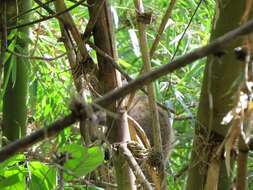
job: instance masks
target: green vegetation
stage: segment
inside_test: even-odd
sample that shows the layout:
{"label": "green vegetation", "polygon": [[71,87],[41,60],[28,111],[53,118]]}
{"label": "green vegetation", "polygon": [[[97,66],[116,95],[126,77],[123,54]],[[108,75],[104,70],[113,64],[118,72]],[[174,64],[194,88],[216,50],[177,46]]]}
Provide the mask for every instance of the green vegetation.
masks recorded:
{"label": "green vegetation", "polygon": [[[76,111],[75,99],[79,99],[83,102],[90,103],[112,87],[119,87],[117,83],[119,79],[110,73],[116,73],[114,68],[106,60],[101,61],[99,53],[91,45],[83,44],[81,50],[76,37],[82,40],[87,37],[83,35],[92,13],[87,6],[98,1],[84,1],[75,7],[80,0],[30,1],[26,0],[12,1],[3,0],[0,6],[1,62],[0,75],[1,95],[0,107],[2,111],[2,127],[1,136],[2,146],[46,127],[57,119]],[[104,110],[90,110],[86,112],[87,121],[76,122],[69,127],[55,133],[55,138],[49,138],[21,151],[5,161],[0,163],[0,189],[6,190],[23,189],[39,190],[65,189],[69,190],[80,189],[114,189],[117,182],[115,178],[121,171],[125,177],[125,172],[129,174],[129,186],[131,175],[126,168],[119,170],[126,162],[123,157],[117,157],[117,145],[111,143],[124,141],[124,129],[119,141],[118,134],[113,125],[123,126],[124,116],[121,121],[115,120],[115,115],[107,110],[120,113],[115,101]],[[204,124],[208,130],[219,131],[220,120],[237,104],[237,99],[229,99],[237,96],[238,92],[242,85],[244,64],[233,68],[227,63],[233,62],[232,52],[235,47],[241,45],[245,42],[241,39],[225,50],[225,64],[221,64],[219,59],[215,57],[217,67],[211,64],[213,55],[205,59],[200,59],[168,75],[163,76],[154,82],[156,97],[157,102],[167,107],[170,112],[168,116],[173,123],[175,138],[171,155],[166,165],[166,175],[167,188],[173,190],[179,190],[183,189],[192,190],[197,188],[209,190],[205,181],[199,187],[198,180],[206,180],[207,172],[202,175],[194,170],[195,164],[191,161],[191,151],[194,156],[193,141],[197,141],[194,133],[204,135],[197,130]],[[231,22],[225,21],[226,17],[217,24],[217,31],[212,30],[212,22],[215,15],[215,0],[178,0],[173,8],[171,17],[168,21],[155,52],[151,59],[152,69],[158,68],[197,48],[209,43],[209,39],[213,40],[240,25],[240,19],[245,11],[244,6],[252,0],[246,0],[231,9],[241,8],[236,13]],[[137,22],[134,1],[115,0],[108,2],[111,8],[116,50],[106,51],[107,42],[99,41],[99,34],[91,33],[90,43],[101,44],[100,48],[112,57],[127,74],[134,79],[139,76],[143,63],[138,39]],[[171,1],[161,0],[143,0],[144,7],[149,16],[152,12],[152,22],[146,26],[147,41],[149,48],[152,46],[162,19]],[[214,81],[212,88],[214,98],[223,97],[222,102],[214,101],[215,106],[223,110],[223,116],[212,115],[206,102],[210,102],[208,80]],[[92,134],[87,135],[87,126],[93,129],[98,127],[100,121],[105,119],[105,111],[108,119],[102,124],[113,130],[112,134],[116,136],[107,138],[107,134],[100,134],[103,128],[95,132],[96,138],[92,139]],[[63,7],[63,2],[71,9],[69,12],[80,34],[75,36],[73,26],[68,23],[64,13],[57,15],[55,6]],[[99,70],[89,73],[87,67],[87,61],[83,58],[86,50]],[[248,189],[252,189],[252,160],[249,156],[248,165]],[[220,80],[223,75],[233,75],[228,81]],[[212,66],[213,76],[208,76],[211,69],[207,66],[205,71],[205,62]],[[227,93],[234,87],[234,80],[238,82],[232,95]],[[231,177],[236,178],[236,168],[232,168]],[[222,9],[222,16],[233,14]],[[227,133],[228,127],[222,134],[221,143]],[[226,181],[224,185],[228,190],[231,183]],[[42,21],[23,26],[21,25],[38,20]],[[203,77],[204,78],[202,95],[200,96]],[[210,125],[210,115],[215,123]],[[118,163],[113,159],[124,159]],[[220,0],[225,4],[230,1]],[[220,108],[221,104],[229,107]],[[187,183],[187,172],[190,176]],[[118,107],[124,108],[124,103]],[[224,165],[223,173],[227,171]],[[5,41],[9,46],[4,47]],[[112,166],[116,166],[116,173]],[[110,32],[110,23],[107,28]],[[53,18],[46,19],[49,15]],[[223,22],[228,22],[224,27]]]}

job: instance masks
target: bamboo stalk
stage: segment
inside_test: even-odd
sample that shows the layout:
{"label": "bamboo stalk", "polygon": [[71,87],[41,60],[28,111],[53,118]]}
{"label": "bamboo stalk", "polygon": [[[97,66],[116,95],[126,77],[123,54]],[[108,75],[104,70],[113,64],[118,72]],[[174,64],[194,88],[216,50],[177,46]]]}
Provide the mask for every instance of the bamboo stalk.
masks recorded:
{"label": "bamboo stalk", "polygon": [[[149,102],[150,116],[152,120],[152,129],[154,148],[154,152],[161,155],[163,159],[162,146],[161,134],[160,125],[158,112],[157,105],[155,99],[155,90],[154,85],[155,84],[151,83],[147,85],[147,89]],[[144,66],[144,71],[147,72],[151,71],[151,65],[149,53],[148,43],[147,41],[146,26],[145,24],[139,21],[137,25],[139,32],[139,40],[141,53]],[[144,9],[142,0],[134,0],[136,11],[137,16],[144,13]],[[159,173],[162,180],[161,179],[161,184],[165,176],[165,171],[164,164],[162,163],[158,163],[160,169],[161,169]]]}

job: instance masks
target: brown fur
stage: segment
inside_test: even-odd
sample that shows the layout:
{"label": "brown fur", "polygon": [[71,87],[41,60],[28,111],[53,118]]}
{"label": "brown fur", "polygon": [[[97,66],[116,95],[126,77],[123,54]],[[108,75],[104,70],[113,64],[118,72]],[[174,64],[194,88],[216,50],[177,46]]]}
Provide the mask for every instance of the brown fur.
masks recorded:
{"label": "brown fur", "polygon": [[[152,123],[149,110],[149,105],[147,96],[137,94],[133,99],[130,107],[128,112],[129,116],[133,118],[142,128],[145,131],[146,135],[150,142],[151,146],[153,146],[152,133]],[[168,112],[162,108],[158,106],[159,118],[161,130],[161,135],[163,148],[163,152],[165,160],[169,157],[172,147],[172,142],[174,138],[174,134],[171,126],[170,125]]]}

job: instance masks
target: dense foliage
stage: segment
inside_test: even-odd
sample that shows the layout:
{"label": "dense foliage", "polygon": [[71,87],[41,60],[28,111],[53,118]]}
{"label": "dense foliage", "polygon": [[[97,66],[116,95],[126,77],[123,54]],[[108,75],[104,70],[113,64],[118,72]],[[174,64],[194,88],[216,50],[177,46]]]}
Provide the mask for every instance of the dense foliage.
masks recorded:
{"label": "dense foliage", "polygon": [[[75,94],[75,90],[64,46],[60,39],[61,35],[58,22],[55,18],[32,25],[30,39],[26,39],[30,44],[30,66],[28,107],[29,105],[28,129],[29,133],[50,123],[56,119],[69,112],[69,102]],[[75,177],[83,176],[97,167],[103,160],[103,147],[95,147],[84,149],[80,147],[80,135],[76,125],[62,132],[56,139],[48,140],[33,147],[29,152],[31,159],[27,160],[22,154],[16,156],[0,165],[0,176],[6,180],[1,180],[0,185],[1,189],[24,189],[26,177],[30,184],[29,189],[52,189],[56,188],[58,171],[57,160],[65,152],[71,152],[76,158],[66,163],[65,169],[70,169],[73,173],[64,172],[64,178],[69,182],[66,189],[81,189],[86,187],[85,181],[75,181]],[[183,188],[185,181],[185,172],[189,162],[189,154],[191,149],[193,132],[194,127],[203,70],[205,60],[201,60],[156,81],[157,100],[175,110],[175,114],[171,114],[176,137],[174,148],[168,167],[168,179],[169,189],[177,190]],[[184,54],[202,45],[207,44],[211,28],[211,23],[215,8],[215,0],[185,0],[178,1],[173,11],[172,17],[169,21],[152,61],[154,68],[169,63],[171,59]],[[135,12],[133,2],[118,0],[112,2],[112,8],[120,66],[134,78],[138,76],[142,65],[136,34]],[[148,42],[151,47],[158,27],[169,2],[162,0],[144,0],[146,10],[152,11],[155,16],[154,21],[148,26]],[[84,4],[70,11],[80,30],[84,31],[89,18],[87,8]],[[49,14],[35,3],[32,12],[32,21]],[[13,66],[9,75],[15,82],[15,66]],[[72,6],[76,1],[66,1],[68,6]],[[95,51],[90,49],[91,55],[95,58]],[[90,101],[89,93],[86,93],[86,100]],[[53,5],[49,4],[53,10]],[[84,163],[83,158],[87,158]],[[6,92],[3,90],[1,95]],[[16,164],[21,162],[24,164]]]}

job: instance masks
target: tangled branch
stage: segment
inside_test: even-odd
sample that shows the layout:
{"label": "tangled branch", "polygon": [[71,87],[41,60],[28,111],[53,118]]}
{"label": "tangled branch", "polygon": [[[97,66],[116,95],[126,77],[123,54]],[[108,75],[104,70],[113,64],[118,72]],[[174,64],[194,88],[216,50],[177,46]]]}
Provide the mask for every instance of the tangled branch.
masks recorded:
{"label": "tangled branch", "polygon": [[[126,85],[122,87],[110,92],[106,94],[102,97],[94,101],[94,105],[95,104],[102,106],[110,105],[114,101],[125,96],[129,93],[136,90],[144,85],[148,84],[154,81],[160,77],[172,72],[206,56],[217,53],[217,50],[221,52],[225,45],[226,45],[237,37],[249,34],[253,31],[253,19],[251,21],[245,24],[238,28],[233,30],[211,42],[210,44],[189,53],[159,68],[145,74],[134,80],[130,82]],[[11,143],[1,149],[0,154],[0,163],[17,153],[22,151],[27,148],[40,141],[53,136],[57,134],[69,126],[80,120],[86,119],[85,106],[77,104],[74,108],[70,114],[56,121],[50,125],[31,134],[21,139]]]}

